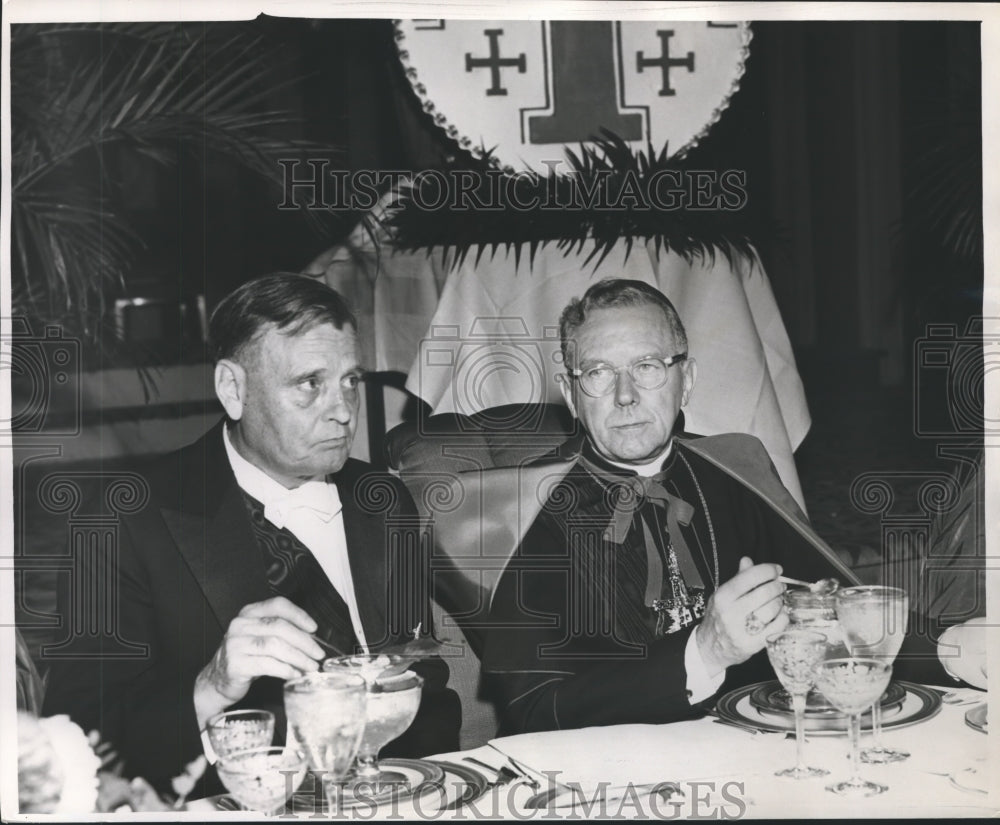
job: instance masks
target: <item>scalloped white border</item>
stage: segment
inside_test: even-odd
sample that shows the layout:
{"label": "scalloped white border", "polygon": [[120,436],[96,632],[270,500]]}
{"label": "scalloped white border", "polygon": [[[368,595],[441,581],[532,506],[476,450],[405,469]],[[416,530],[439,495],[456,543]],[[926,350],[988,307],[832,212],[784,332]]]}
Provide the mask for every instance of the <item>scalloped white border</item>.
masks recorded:
{"label": "scalloped white border", "polygon": [[[412,89],[420,101],[423,111],[429,115],[440,129],[463,150],[480,159],[487,155],[481,146],[477,146],[453,124],[448,119],[438,108],[428,95],[426,87],[420,79],[417,68],[411,64],[408,51],[402,46],[407,36],[400,26],[406,21],[396,18],[393,22],[397,52],[404,69],[404,73]],[[744,75],[753,33],[749,21],[736,21],[740,29],[741,41],[739,58],[735,74],[729,89],[719,104],[712,112],[708,122],[679,149],[667,157],[682,159],[691,149],[695,148],[717,122],[728,107],[733,96],[739,89]],[[502,163],[494,156],[491,161],[493,166],[508,174],[515,174],[514,167]],[[588,141],[583,142],[588,145],[593,145]]]}

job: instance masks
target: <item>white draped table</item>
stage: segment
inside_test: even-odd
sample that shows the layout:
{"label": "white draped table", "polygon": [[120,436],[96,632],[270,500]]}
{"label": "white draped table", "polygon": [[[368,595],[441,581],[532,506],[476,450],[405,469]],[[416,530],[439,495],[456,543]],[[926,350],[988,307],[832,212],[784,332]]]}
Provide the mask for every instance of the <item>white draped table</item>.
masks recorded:
{"label": "white draped table", "polygon": [[[500,786],[465,810],[467,816],[513,818],[648,817],[655,818],[770,818],[947,817],[996,816],[1000,810],[1000,772],[996,753],[990,754],[990,737],[966,725],[963,717],[972,705],[944,705],[937,716],[909,727],[884,731],[885,743],[911,752],[909,760],[891,765],[862,765],[864,777],[887,785],[890,790],[876,797],[849,800],[824,790],[827,784],[849,777],[848,741],[845,736],[811,736],[805,748],[807,764],[828,768],[829,776],[806,780],[775,777],[774,771],[794,764],[795,745],[792,737],[777,733],[753,733],[715,722],[712,718],[662,725],[627,725],[530,734],[498,739],[474,751],[433,757],[455,762],[469,756],[499,768],[511,756],[547,789],[558,783],[575,783],[580,789],[561,798],[588,800],[582,805],[531,810],[524,806],[537,792],[523,782]],[[676,781],[686,796],[677,809],[660,798],[626,791],[629,783],[636,787]],[[604,804],[595,796],[601,783],[605,783]]]}
{"label": "white draped table", "polygon": [[[911,752],[909,760],[891,765],[862,765],[864,777],[889,786],[883,795],[857,799],[840,797],[825,790],[826,785],[850,776],[847,736],[809,736],[805,750],[807,764],[828,768],[830,775],[801,781],[774,776],[775,771],[794,764],[795,746],[793,735],[750,731],[718,723],[712,717],[663,725],[624,725],[538,733],[501,738],[473,750],[430,756],[429,760],[471,766],[492,781],[503,766],[516,767],[523,777],[489,788],[482,796],[450,811],[441,806],[458,798],[461,789],[432,786],[415,798],[339,812],[335,819],[435,821],[649,818],[655,819],[840,818],[996,817],[1000,811],[1000,754],[993,738],[965,724],[965,713],[988,698],[981,692],[966,688],[957,692],[964,704],[943,704],[938,715],[907,727],[885,730],[885,744]],[[216,811],[214,798],[190,803],[187,811],[217,818],[246,818],[249,814]],[[557,789],[561,784],[576,789],[539,808],[531,803],[540,793]],[[647,788],[669,782],[677,784],[685,796],[666,798],[650,794]],[[315,819],[310,814],[300,813],[298,819]]]}

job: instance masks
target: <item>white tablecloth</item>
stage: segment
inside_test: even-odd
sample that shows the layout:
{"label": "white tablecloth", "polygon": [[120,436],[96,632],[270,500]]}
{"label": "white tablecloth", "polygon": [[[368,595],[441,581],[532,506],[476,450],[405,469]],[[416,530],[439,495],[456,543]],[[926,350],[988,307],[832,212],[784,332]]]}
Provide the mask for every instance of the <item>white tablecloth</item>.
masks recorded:
{"label": "white tablecloth", "polygon": [[[826,791],[826,785],[849,778],[848,742],[845,736],[809,736],[805,750],[806,763],[828,769],[830,775],[801,781],[774,776],[775,771],[795,763],[795,739],[782,733],[754,733],[714,722],[711,718],[665,725],[625,725],[540,733],[501,738],[474,750],[435,755],[428,759],[472,767],[492,782],[502,766],[514,767],[536,780],[536,787],[523,778],[488,789],[482,796],[455,810],[442,810],[444,802],[459,798],[463,786],[454,777],[414,798],[360,807],[353,818],[445,821],[610,818],[701,819],[782,818],[855,818],[994,817],[1000,815],[1000,743],[967,725],[964,717],[973,704],[942,705],[939,715],[910,726],[884,731],[885,744],[911,752],[909,760],[891,765],[862,765],[863,777],[889,786],[885,794],[852,800]],[[186,814],[220,818],[249,818],[251,814],[217,812],[214,798],[190,803]],[[546,808],[531,805],[539,793],[557,788],[560,783],[577,788]],[[641,787],[675,782],[684,794],[683,799],[651,796]],[[959,692],[980,702],[986,695],[966,689]]]}
{"label": "white tablecloth", "polygon": [[615,247],[599,266],[584,263],[592,250],[590,244],[567,256],[552,243],[539,249],[529,269],[526,249],[517,266],[513,251],[486,252],[477,263],[474,250],[453,270],[444,265],[441,252],[395,253],[386,241],[376,250],[363,232],[356,231],[349,245],[328,251],[307,269],[344,293],[358,310],[365,358],[378,369],[408,372],[407,389],[429,403],[435,412],[456,411],[466,413],[513,402],[562,401],[554,377],[559,370],[558,319],[563,307],[601,277],[627,277],[656,285],[673,301],[688,331],[690,353],[698,362],[698,383],[686,413],[688,431],[709,435],[741,431],[761,438],[783,481],[801,505],[802,496],[792,454],[809,430],[810,418],[791,347],[768,280],[759,261],[741,260],[733,268],[720,253],[713,262],[689,264],[673,252],[656,255],[651,245],[637,244],[626,258],[624,242]]}
{"label": "white tablecloth", "polygon": [[[970,706],[943,705],[938,715],[921,723],[884,732],[885,744],[911,752],[909,760],[889,765],[862,765],[862,776],[890,787],[883,795],[860,799],[846,799],[824,790],[826,785],[849,777],[848,740],[841,736],[813,736],[806,741],[806,763],[828,769],[830,775],[802,781],[773,776],[775,771],[794,764],[796,743],[782,734],[752,733],[704,719],[667,725],[633,725],[531,734],[499,739],[473,753],[499,767],[508,755],[541,774],[543,784],[549,771],[554,781],[577,783],[590,800],[600,781],[610,786],[677,781],[688,798],[682,804],[682,817],[694,813],[691,806],[700,806],[702,816],[714,806],[730,815],[783,818],[937,817],[997,815],[1000,810],[1000,769],[989,751],[990,737],[966,725],[963,717]],[[526,801],[525,791],[508,792],[509,803],[514,806],[507,815],[526,815],[518,806]],[[629,816],[631,804],[627,798],[607,803],[606,815],[614,815],[622,804]],[[939,774],[951,774],[966,790],[957,789],[947,777]],[[993,796],[978,792],[971,788],[989,789]],[[667,813],[667,806],[661,801],[658,808]],[[556,809],[565,815],[574,809]]]}

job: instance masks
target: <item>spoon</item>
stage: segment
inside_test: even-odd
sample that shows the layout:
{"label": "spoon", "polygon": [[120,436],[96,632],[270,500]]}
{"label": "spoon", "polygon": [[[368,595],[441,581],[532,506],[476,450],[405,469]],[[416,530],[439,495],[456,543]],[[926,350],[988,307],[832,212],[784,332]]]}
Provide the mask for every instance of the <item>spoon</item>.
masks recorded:
{"label": "spoon", "polygon": [[830,595],[839,589],[839,583],[836,579],[830,578],[824,578],[812,583],[783,576],[779,576],[779,581],[788,584],[804,586],[810,590],[813,594],[820,595]]}
{"label": "spoon", "polygon": [[336,646],[327,641],[320,636],[314,633],[309,636],[320,645],[339,657],[345,654]]}

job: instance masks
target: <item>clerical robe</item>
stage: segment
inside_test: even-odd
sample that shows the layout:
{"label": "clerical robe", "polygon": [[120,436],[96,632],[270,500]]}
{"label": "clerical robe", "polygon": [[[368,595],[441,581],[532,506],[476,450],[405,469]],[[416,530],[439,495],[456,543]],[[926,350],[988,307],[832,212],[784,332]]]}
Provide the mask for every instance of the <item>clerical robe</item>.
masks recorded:
{"label": "clerical robe", "polygon": [[615,536],[614,522],[621,520],[620,496],[629,488],[629,473],[600,460],[586,441],[563,444],[557,461],[580,456],[550,495],[502,573],[493,596],[483,667],[501,719],[501,734],[610,724],[670,722],[700,714],[705,704],[727,689],[774,677],[763,650],[727,671],[717,694],[692,704],[685,664],[685,647],[701,616],[665,616],[652,605],[657,592],[669,601],[671,558],[682,544],[690,556],[683,586],[697,615],[697,590],[706,598],[737,573],[740,557],[780,564],[787,576],[811,581],[832,575],[846,585],[858,580],[814,533],[780,484],[759,441],[746,435],[714,436],[725,441],[726,463],[718,461],[712,438],[676,438],[661,471],[660,484],[672,496],[686,503],[686,518],[671,525],[668,510],[658,501],[636,501],[625,529]]}

